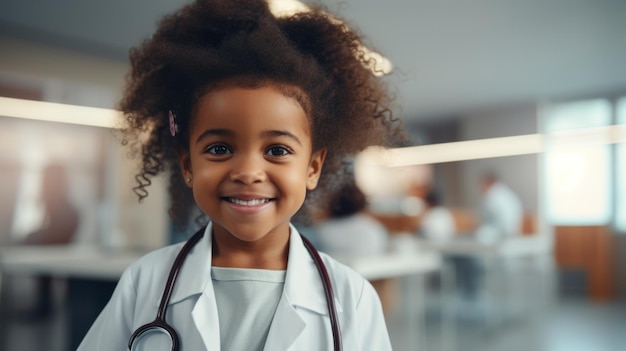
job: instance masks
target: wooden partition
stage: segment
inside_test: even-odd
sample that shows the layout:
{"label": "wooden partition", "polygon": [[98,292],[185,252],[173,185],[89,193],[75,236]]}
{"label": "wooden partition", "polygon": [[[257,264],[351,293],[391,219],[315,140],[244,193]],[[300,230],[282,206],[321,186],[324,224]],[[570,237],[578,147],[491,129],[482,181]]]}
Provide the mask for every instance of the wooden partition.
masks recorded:
{"label": "wooden partition", "polygon": [[581,270],[586,274],[588,285],[587,289],[589,297],[594,300],[603,301],[610,300],[613,296],[615,283],[613,278],[612,261],[612,252],[611,248],[612,236],[610,229],[604,226],[554,226],[555,244],[555,258],[559,269]]}

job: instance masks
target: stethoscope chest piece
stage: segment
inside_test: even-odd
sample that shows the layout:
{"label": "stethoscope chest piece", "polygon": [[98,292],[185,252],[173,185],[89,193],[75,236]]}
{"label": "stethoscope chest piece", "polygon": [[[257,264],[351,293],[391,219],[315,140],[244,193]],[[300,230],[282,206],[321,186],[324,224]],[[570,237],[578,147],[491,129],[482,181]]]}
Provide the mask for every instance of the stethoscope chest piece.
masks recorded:
{"label": "stethoscope chest piece", "polygon": [[137,329],[132,335],[129,341],[129,350],[132,351],[138,350],[139,340],[146,336],[153,334],[162,334],[169,339],[171,351],[179,351],[180,349],[179,345],[180,345],[178,336],[175,330],[168,324],[163,320],[157,317],[153,322],[144,325]]}

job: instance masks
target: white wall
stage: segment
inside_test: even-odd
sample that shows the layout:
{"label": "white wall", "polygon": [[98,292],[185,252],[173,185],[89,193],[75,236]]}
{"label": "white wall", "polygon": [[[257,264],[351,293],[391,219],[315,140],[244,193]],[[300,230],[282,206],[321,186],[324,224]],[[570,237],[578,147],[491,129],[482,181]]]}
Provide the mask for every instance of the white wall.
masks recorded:
{"label": "white wall", "polygon": [[129,67],[125,62],[108,60],[96,57],[33,43],[16,40],[5,37],[0,37],[0,46],[2,53],[0,57],[0,79],[4,82],[14,83],[33,89],[42,89],[44,100],[55,102],[106,108],[113,108],[121,95],[126,73]]}

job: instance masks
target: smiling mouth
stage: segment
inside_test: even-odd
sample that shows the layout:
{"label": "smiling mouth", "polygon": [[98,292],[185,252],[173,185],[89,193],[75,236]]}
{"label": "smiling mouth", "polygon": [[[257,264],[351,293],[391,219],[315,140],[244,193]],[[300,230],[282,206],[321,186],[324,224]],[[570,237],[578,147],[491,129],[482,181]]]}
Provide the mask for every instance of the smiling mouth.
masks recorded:
{"label": "smiling mouth", "polygon": [[248,206],[253,207],[251,206],[256,206],[267,203],[273,201],[273,199],[266,198],[262,199],[244,200],[243,200],[235,198],[226,197],[228,198],[223,198],[228,202],[242,206]]}

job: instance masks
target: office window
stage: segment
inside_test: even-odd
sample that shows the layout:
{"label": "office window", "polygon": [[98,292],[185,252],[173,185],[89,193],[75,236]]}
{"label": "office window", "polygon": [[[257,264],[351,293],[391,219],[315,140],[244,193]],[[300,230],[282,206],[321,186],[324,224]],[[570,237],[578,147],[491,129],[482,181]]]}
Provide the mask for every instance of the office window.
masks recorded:
{"label": "office window", "polygon": [[[626,142],[617,144],[616,171],[617,182],[616,183],[617,187],[616,216],[616,227],[621,233],[626,233]],[[617,119],[616,121],[618,125],[626,125],[626,98],[623,98],[618,101],[616,110]],[[626,135],[621,135],[622,140],[626,139]]]}
{"label": "office window", "polygon": [[[604,143],[595,136],[593,143],[585,143],[584,136],[576,137],[575,133],[585,128],[593,128],[611,125],[611,106],[609,101],[598,99],[553,105],[547,111],[544,121],[544,129],[550,141],[547,146],[544,159],[545,180],[546,184],[544,197],[547,217],[551,223],[565,225],[597,225],[608,224],[611,219],[611,152],[610,145]],[[606,135],[604,142],[609,142],[609,135]]]}

